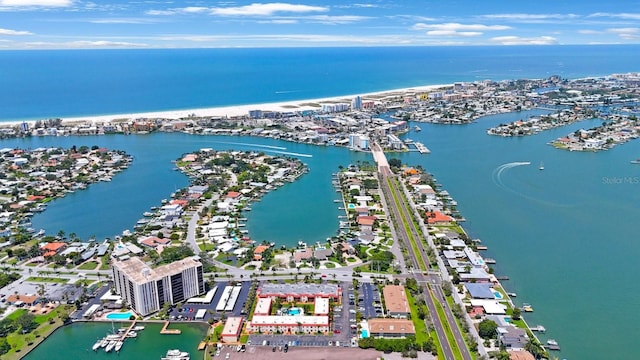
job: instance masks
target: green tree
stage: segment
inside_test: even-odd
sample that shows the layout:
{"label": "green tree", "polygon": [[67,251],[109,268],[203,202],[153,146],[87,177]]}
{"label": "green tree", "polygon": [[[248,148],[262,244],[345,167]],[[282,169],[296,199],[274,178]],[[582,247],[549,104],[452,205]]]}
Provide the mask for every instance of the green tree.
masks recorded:
{"label": "green tree", "polygon": [[0,355],[6,354],[11,348],[11,347],[6,338],[7,337],[0,337]]}
{"label": "green tree", "polygon": [[19,327],[20,328],[22,333],[28,333],[37,327],[38,325],[35,321],[35,316],[29,313],[25,313],[18,317],[15,321],[15,325]]}
{"label": "green tree", "polygon": [[497,327],[498,327],[497,323],[491,320],[485,319],[479,323],[479,326],[478,331],[480,336],[484,339],[489,339],[493,338],[496,334]]}
{"label": "green tree", "polygon": [[513,309],[512,318],[512,319],[516,320],[520,320],[521,316],[521,309],[516,307],[516,308]]}

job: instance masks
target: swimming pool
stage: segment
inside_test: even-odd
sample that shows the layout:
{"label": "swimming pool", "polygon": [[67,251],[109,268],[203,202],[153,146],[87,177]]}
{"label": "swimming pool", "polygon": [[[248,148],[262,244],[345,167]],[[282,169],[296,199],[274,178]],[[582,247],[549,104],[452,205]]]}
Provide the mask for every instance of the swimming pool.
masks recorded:
{"label": "swimming pool", "polygon": [[361,337],[363,338],[367,338],[369,337],[369,333],[367,329],[362,329],[361,332]]}
{"label": "swimming pool", "polygon": [[352,210],[356,208],[356,205],[352,203],[350,203],[347,205],[348,209]]}
{"label": "swimming pool", "polygon": [[292,308],[288,310],[288,314],[291,315],[301,315],[302,311],[302,309],[298,308]]}
{"label": "swimming pool", "polygon": [[136,316],[131,312],[129,311],[130,312],[116,313],[110,313],[106,315],[106,318],[112,320],[129,320],[132,315]]}
{"label": "swimming pool", "polygon": [[499,292],[495,290],[493,290],[494,297],[499,300],[503,299],[503,295]]}

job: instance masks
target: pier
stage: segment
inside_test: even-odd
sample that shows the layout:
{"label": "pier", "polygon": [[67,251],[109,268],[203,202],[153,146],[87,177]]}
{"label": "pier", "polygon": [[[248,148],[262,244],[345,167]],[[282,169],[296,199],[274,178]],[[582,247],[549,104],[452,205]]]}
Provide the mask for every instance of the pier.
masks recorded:
{"label": "pier", "polygon": [[177,335],[181,334],[181,330],[177,329],[167,329],[170,323],[169,321],[166,321],[163,327],[160,332],[160,334],[166,335],[165,334],[173,335]]}
{"label": "pier", "polygon": [[[421,153],[422,154],[429,154],[430,152],[430,150],[423,144],[419,142],[411,142],[407,144],[407,148],[408,148],[412,151],[417,151]],[[411,149],[410,146],[411,145],[416,148],[415,149]]]}

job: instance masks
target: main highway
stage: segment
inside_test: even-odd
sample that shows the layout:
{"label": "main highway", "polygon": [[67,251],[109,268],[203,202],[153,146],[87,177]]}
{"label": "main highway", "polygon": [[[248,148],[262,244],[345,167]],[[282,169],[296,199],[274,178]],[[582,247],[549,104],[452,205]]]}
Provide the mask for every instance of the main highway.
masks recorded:
{"label": "main highway", "polygon": [[378,144],[372,144],[373,155],[377,163],[380,177],[380,185],[391,216],[395,221],[395,229],[398,237],[408,251],[413,269],[413,276],[416,280],[425,290],[425,300],[435,330],[442,348],[444,358],[448,360],[456,358],[446,335],[445,326],[438,315],[437,308],[434,298],[438,299],[444,311],[447,324],[453,335],[457,347],[464,360],[472,360],[468,347],[445,298],[440,286],[441,280],[435,272],[421,271],[430,269],[429,259],[422,240],[425,235],[415,223],[412,215],[413,211],[407,202],[403,192],[389,166],[385,156]]}

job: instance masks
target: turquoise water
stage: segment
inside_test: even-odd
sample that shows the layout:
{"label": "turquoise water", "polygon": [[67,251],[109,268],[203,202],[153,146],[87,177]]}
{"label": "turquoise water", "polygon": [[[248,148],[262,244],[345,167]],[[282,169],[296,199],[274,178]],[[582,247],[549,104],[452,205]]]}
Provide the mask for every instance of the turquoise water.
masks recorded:
{"label": "turquoise water", "polygon": [[369,333],[368,330],[364,329],[363,329],[359,332],[361,332],[361,337],[363,338],[367,338],[369,337]]}
{"label": "turquoise water", "polygon": [[288,310],[288,314],[291,315],[299,315],[301,313],[301,309],[297,308],[292,308]]}
{"label": "turquoise water", "polygon": [[130,312],[125,312],[123,313],[110,313],[105,316],[107,319],[112,320],[129,320],[130,318],[133,314]]}
{"label": "turquoise water", "polygon": [[356,207],[356,205],[351,203],[348,204],[348,209],[355,209]]}
{"label": "turquoise water", "polygon": [[638,45],[576,46],[461,46],[328,48],[210,49],[78,50],[67,51],[43,50],[0,52],[0,92],[0,121],[156,111],[297,100],[363,93],[406,87],[469,81],[533,78],[545,78],[555,74],[568,78],[604,75],[614,73],[638,71],[637,63]]}
{"label": "turquoise water", "polygon": [[503,299],[503,295],[499,292],[497,291],[493,291],[493,292],[495,299],[499,299],[497,300]]}
{"label": "turquoise water", "polygon": [[113,324],[109,323],[77,323],[62,327],[49,336],[48,339],[23,358],[27,360],[58,360],[81,359],[108,359],[131,360],[157,360],[164,356],[169,349],[178,349],[189,352],[192,359],[202,358],[203,353],[197,350],[198,344],[206,334],[207,324],[171,324],[170,328],[181,329],[181,335],[163,335],[159,333],[164,324],[158,323],[144,323],[145,330],[139,332],[136,338],[127,339],[119,353],[107,353],[102,350],[92,352],[92,347],[96,340],[103,337],[114,329],[129,326],[129,322],[119,323]]}
{"label": "turquoise water", "polygon": [[[433,152],[426,156],[413,153],[394,155],[409,163],[422,165],[438,179],[457,201],[468,231],[489,247],[488,256],[497,259],[496,273],[510,275],[504,287],[535,307],[536,312],[524,314],[529,323],[543,325],[562,347],[561,359],[637,359],[636,336],[640,315],[633,310],[640,295],[633,276],[640,251],[636,224],[640,214],[640,184],[632,180],[640,177],[640,167],[628,163],[640,156],[640,142],[634,141],[603,153],[571,153],[554,150],[545,143],[575,130],[594,126],[598,121],[572,125],[525,138],[487,137],[486,128],[525,116],[514,113],[489,117],[465,126],[420,125],[423,131],[406,135],[427,145]],[[638,70],[637,57],[639,46],[584,46],[350,49],[263,49],[123,51],[0,51],[0,81],[0,120],[27,119],[173,109],[279,101],[348,94],[419,85],[473,80],[542,77],[558,74],[564,77],[591,76]],[[135,156],[131,168],[113,178],[112,182],[97,184],[53,202],[45,212],[34,216],[33,226],[55,234],[60,228],[83,237],[111,237],[133,227],[142,213],[188,183],[187,178],[172,169],[171,161],[183,153],[206,147],[244,150],[261,148],[241,143],[286,146],[288,151],[312,154],[313,158],[304,158],[312,172],[268,195],[247,214],[251,237],[294,246],[299,239],[311,244],[334,234],[338,226],[337,196],[331,185],[330,175],[339,166],[371,159],[369,155],[339,149],[252,138],[187,136],[183,134],[155,134],[147,136],[122,136],[43,138],[0,140],[1,145],[21,147],[96,145],[125,150]],[[36,350],[37,359],[84,358],[88,353],[70,353],[79,339],[89,349],[97,336],[103,336],[106,328],[92,334],[92,324],[65,327]],[[165,349],[141,349],[135,359],[162,356]],[[268,72],[260,65],[266,57],[271,60]],[[512,166],[521,161],[530,161],[533,166]],[[606,303],[591,290],[607,295]],[[545,171],[536,170],[539,162],[544,161]],[[161,344],[178,338],[157,338]],[[128,343],[120,357],[136,353],[127,351]],[[342,69],[337,82],[335,69]]]}

